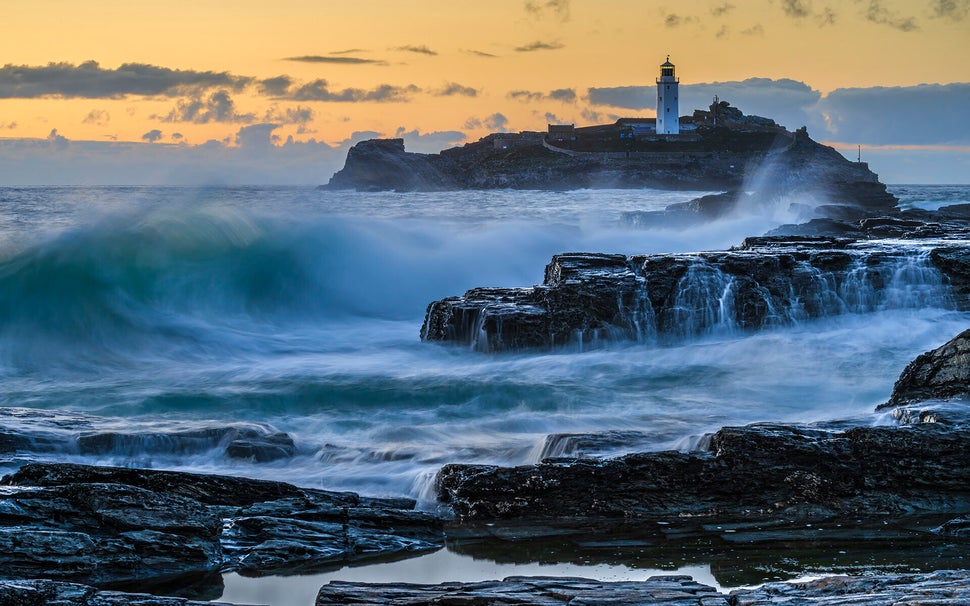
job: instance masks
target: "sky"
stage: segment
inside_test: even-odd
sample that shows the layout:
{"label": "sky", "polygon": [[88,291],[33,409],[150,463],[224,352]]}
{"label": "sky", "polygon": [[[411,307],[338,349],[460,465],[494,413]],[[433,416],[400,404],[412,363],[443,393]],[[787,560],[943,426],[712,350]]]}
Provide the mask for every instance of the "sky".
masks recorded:
{"label": "sky", "polygon": [[4,24],[0,55],[0,186],[40,184],[322,184],[342,165],[348,148],[358,141],[375,137],[404,137],[407,150],[431,153],[499,131],[544,131],[549,123],[599,124],[625,117],[654,117],[659,66],[669,56],[681,81],[680,114],[707,107],[715,94],[747,113],[770,117],[792,130],[806,125],[811,136],[855,158],[861,145],[863,157],[886,183],[970,183],[970,0],[491,0],[360,0],[352,3],[321,0],[197,0],[160,3],[141,0],[0,0]]}

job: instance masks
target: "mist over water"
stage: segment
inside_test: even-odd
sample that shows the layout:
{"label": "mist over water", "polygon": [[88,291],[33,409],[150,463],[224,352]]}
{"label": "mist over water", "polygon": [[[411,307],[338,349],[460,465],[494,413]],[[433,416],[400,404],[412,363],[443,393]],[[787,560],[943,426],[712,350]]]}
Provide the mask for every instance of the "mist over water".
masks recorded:
{"label": "mist over water", "polygon": [[[360,194],[293,188],[188,189],[172,188],[40,188],[0,190],[0,407],[4,424],[50,438],[51,447],[31,459],[155,467],[280,479],[307,486],[427,499],[430,478],[445,462],[527,463],[549,454],[549,434],[609,431],[627,433],[618,451],[691,447],[704,434],[721,426],[761,421],[824,421],[850,418],[862,423],[889,422],[872,408],[888,398],[894,379],[911,359],[965,329],[968,316],[931,297],[927,308],[898,305],[748,334],[718,331],[666,344],[621,343],[580,351],[576,346],[545,353],[486,355],[461,347],[420,343],[418,333],[428,302],[480,286],[530,286],[540,282],[551,255],[572,250],[633,254],[723,249],[793,218],[785,207],[685,230],[638,229],[621,220],[626,211],[655,210],[707,193],[647,191],[385,193]],[[229,458],[220,439],[197,437],[201,429],[229,427],[266,433],[287,432],[297,446],[294,457],[262,463]],[[75,438],[105,433],[135,436],[117,447],[95,451],[76,446]],[[9,454],[1,463],[10,469],[24,460]]]}

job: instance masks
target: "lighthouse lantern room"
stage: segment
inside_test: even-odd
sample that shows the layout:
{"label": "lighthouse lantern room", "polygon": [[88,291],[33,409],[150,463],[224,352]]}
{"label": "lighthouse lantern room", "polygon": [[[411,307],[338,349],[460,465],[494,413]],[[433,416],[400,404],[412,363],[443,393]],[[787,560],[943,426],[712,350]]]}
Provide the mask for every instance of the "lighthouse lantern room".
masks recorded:
{"label": "lighthouse lantern room", "polygon": [[670,62],[668,54],[666,62],[661,65],[661,74],[657,81],[657,111],[656,130],[657,134],[679,134],[678,89],[679,81],[675,75],[675,66]]}

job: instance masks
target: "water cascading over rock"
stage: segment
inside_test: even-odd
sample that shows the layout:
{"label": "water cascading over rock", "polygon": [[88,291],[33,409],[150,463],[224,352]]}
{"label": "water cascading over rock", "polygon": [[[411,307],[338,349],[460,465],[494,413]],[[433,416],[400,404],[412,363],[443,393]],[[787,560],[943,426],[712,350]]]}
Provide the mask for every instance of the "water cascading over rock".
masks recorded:
{"label": "water cascading over rock", "polygon": [[970,307],[965,276],[970,268],[963,255],[953,255],[947,247],[932,248],[915,245],[873,245],[829,239],[748,238],[739,248],[720,252],[632,256],[584,253],[556,254],[546,268],[544,284],[530,288],[480,288],[430,304],[421,333],[422,340],[459,342],[481,351],[503,351],[573,344],[582,347],[602,341],[675,341],[706,334],[725,334],[794,324],[811,319],[844,314],[929,307],[963,309]]}

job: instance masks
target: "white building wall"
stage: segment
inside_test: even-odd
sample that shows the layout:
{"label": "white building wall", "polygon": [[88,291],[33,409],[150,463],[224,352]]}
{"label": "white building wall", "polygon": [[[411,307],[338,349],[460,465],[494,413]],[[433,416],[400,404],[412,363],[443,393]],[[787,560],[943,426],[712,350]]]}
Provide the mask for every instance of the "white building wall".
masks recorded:
{"label": "white building wall", "polygon": [[674,76],[663,76],[657,80],[658,91],[657,96],[657,134],[679,134],[679,108],[678,101],[679,93],[678,88],[679,84]]}

